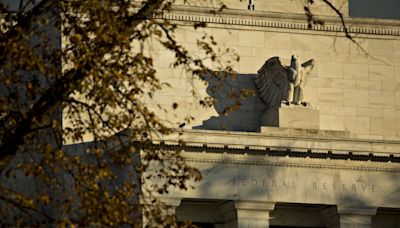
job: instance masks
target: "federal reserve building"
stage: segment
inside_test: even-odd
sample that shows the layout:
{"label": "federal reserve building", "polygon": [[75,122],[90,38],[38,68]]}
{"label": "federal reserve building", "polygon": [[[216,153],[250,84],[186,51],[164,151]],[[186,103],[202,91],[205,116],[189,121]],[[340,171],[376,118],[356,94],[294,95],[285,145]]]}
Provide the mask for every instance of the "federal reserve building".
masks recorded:
{"label": "federal reserve building", "polygon": [[[303,0],[261,0],[247,1],[229,0],[224,2],[228,8],[218,11],[217,5],[196,3],[196,6],[176,3],[173,11],[160,15],[180,25],[174,37],[192,52],[196,52],[196,39],[209,34],[222,50],[233,50],[241,59],[233,65],[238,74],[233,78],[229,78],[221,85],[204,75],[205,83],[187,76],[185,69],[173,68],[171,60],[175,57],[158,46],[150,46],[159,78],[171,86],[162,90],[149,103],[154,106],[166,106],[175,102],[179,105],[176,112],[158,113],[164,119],[177,129],[174,133],[160,137],[156,142],[165,151],[179,151],[189,165],[200,170],[202,177],[201,182],[193,182],[188,190],[171,189],[167,195],[162,195],[160,199],[172,208],[178,221],[191,221],[200,227],[321,227],[333,228],[400,227],[400,20],[349,17],[349,4],[347,0],[332,0],[332,4],[340,11],[340,15],[322,1],[315,1],[305,12]],[[227,111],[233,102],[228,93],[243,90],[254,92],[242,97],[239,108]],[[195,88],[197,96],[210,96],[213,100],[213,107],[205,108],[192,96],[190,88]],[[179,125],[179,121],[189,116],[193,117],[189,124]],[[206,23],[205,27],[194,29],[192,23]],[[218,72],[218,63],[210,61],[212,68]]]}

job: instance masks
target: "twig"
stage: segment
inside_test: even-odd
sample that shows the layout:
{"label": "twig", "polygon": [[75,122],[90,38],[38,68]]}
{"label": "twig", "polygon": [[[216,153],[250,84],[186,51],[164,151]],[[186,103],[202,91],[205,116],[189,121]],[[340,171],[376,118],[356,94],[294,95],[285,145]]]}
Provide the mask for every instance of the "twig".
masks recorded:
{"label": "twig", "polygon": [[329,0],[320,0],[322,1],[326,4],[337,14],[340,19],[341,23],[343,27],[344,33],[346,37],[347,38],[358,47],[362,50],[363,53],[369,56],[368,52],[361,46],[359,42],[356,41],[350,33],[345,21],[343,15],[340,11],[340,10],[335,7]]}

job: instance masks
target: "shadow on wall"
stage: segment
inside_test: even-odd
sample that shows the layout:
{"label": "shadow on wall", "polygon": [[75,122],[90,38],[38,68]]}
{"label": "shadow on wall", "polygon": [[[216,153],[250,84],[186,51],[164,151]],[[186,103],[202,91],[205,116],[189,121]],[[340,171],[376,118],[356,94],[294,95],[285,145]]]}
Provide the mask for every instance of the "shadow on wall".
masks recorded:
{"label": "shadow on wall", "polygon": [[208,76],[204,78],[208,83],[207,94],[215,100],[214,108],[215,108],[219,116],[214,116],[207,120],[204,120],[202,125],[194,126],[193,129],[218,130],[257,132],[260,130],[260,119],[265,109],[265,105],[259,97],[257,92],[255,96],[249,96],[242,100],[240,108],[236,111],[227,113],[227,115],[224,115],[224,109],[233,104],[233,100],[229,97],[229,93],[239,94],[242,89],[251,89],[257,91],[254,82],[256,74],[238,74],[236,79],[234,80],[229,77],[225,80],[222,88],[215,89],[220,82]]}

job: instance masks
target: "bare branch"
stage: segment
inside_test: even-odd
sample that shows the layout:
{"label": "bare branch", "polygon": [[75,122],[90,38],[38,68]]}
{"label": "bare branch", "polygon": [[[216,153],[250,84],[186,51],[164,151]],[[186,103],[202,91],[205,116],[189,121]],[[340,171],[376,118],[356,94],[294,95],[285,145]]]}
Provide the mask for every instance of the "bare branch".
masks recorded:
{"label": "bare branch", "polygon": [[346,37],[347,38],[358,47],[361,49],[364,54],[369,55],[367,51],[361,46],[359,42],[358,43],[350,33],[346,23],[344,19],[343,15],[338,8],[337,8],[328,0],[320,0],[322,1],[330,7],[337,15],[340,19],[341,23],[343,27],[344,33]]}

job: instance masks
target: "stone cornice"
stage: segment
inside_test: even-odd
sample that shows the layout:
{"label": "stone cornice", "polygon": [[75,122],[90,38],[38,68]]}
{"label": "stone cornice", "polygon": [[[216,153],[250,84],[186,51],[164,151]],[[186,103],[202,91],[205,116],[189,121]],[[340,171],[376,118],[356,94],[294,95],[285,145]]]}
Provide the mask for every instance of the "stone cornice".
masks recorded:
{"label": "stone cornice", "polygon": [[[295,167],[369,171],[386,172],[400,172],[400,142],[389,140],[375,140],[351,138],[347,135],[339,134],[339,137],[332,135],[300,136],[294,135],[290,136],[281,136],[250,132],[241,132],[206,130],[187,130],[177,129],[174,133],[167,135],[153,135],[153,143],[158,145],[159,149],[169,151],[181,151],[181,155],[189,162],[243,165],[287,167]],[[130,141],[129,130],[119,133],[118,137]],[[110,146],[114,145],[111,139]]]}
{"label": "stone cornice", "polygon": [[324,136],[278,135],[244,132],[215,131],[207,130],[184,130],[184,131],[173,133],[155,141],[157,143],[161,143],[167,145],[181,145],[183,141],[185,146],[192,147],[220,148],[229,150],[258,151],[267,151],[272,150],[277,151],[281,151],[289,153],[305,153],[318,154],[322,157],[332,155],[369,156],[379,158],[391,158],[400,159],[400,141],[384,140],[362,139],[347,137]]}
{"label": "stone cornice", "polygon": [[[343,28],[338,17],[332,17],[322,16],[317,18],[325,22],[325,26],[317,25],[312,27],[314,28],[309,29],[305,15],[299,14],[289,14],[257,11],[235,10],[231,10],[227,9],[217,13],[211,13],[212,9],[213,8],[181,6],[175,6],[174,10],[170,13],[163,14],[162,18],[178,21],[187,22],[205,22],[211,24],[233,25],[266,28],[289,29],[329,32],[343,32]],[[396,20],[370,19],[358,18],[346,18],[345,20],[349,29],[350,33],[357,34],[391,36],[400,36],[400,21]]]}
{"label": "stone cornice", "polygon": [[291,158],[287,157],[281,158],[273,158],[266,156],[251,156],[244,154],[239,155],[237,154],[233,155],[210,153],[184,153],[185,160],[189,162],[206,163],[215,163],[219,164],[223,163],[227,164],[244,165],[252,165],[282,167],[295,167],[302,168],[329,169],[371,171],[380,172],[400,172],[400,168],[398,164],[392,163],[389,165],[385,163],[384,164],[380,163],[352,161],[347,160],[345,161],[339,161],[323,159],[299,158]]}

